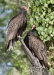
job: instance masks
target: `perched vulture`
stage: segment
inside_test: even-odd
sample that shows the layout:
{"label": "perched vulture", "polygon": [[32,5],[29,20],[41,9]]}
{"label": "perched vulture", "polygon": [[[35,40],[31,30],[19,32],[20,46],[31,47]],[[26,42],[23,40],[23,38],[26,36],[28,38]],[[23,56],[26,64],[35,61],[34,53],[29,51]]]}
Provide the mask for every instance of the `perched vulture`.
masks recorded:
{"label": "perched vulture", "polygon": [[24,30],[26,29],[27,25],[27,21],[26,17],[27,9],[25,6],[22,6],[20,9],[20,10],[17,15],[12,18],[9,23],[8,26],[6,37],[6,47],[8,51],[9,49],[9,51],[13,49],[14,43],[14,42],[18,40],[17,36],[21,35],[19,36],[21,36]]}
{"label": "perched vulture", "polygon": [[29,31],[28,32],[24,39],[24,42],[29,49],[34,55],[36,57],[39,59],[41,65],[43,66],[44,65],[47,69],[48,67],[48,63],[46,50],[45,44],[43,42],[39,37],[38,33],[36,29],[36,27],[37,26],[33,25],[31,30]]}

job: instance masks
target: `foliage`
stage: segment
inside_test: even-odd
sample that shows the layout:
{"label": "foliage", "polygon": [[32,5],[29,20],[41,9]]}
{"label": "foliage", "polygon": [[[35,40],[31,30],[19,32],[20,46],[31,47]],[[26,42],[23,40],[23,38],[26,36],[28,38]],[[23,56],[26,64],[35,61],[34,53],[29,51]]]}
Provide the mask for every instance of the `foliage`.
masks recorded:
{"label": "foliage", "polygon": [[35,24],[36,24],[37,29],[40,36],[42,40],[46,41],[44,42],[49,41],[52,39],[53,39],[54,35],[54,27],[53,29],[54,25],[54,6],[53,8],[54,5],[50,3],[52,2],[49,0],[42,0],[36,1],[38,0],[32,0],[30,4],[30,7],[29,7],[31,15],[30,18],[30,25]]}
{"label": "foliage", "polygon": [[[31,29],[31,25],[34,24],[35,24],[41,39],[44,40],[44,41],[46,44],[48,48],[48,58],[51,65],[51,62],[53,66],[54,59],[53,60],[54,56],[53,57],[54,53],[53,55],[54,51],[54,37],[53,39],[54,35],[54,0],[28,0],[30,1],[26,0],[10,0],[12,1],[8,0],[0,0],[0,57],[1,63],[2,61],[7,63],[10,62],[12,63],[13,67],[11,68],[13,71],[13,72],[12,72],[9,71],[10,74],[8,75],[12,75],[12,73],[17,69],[16,73],[18,70],[20,74],[23,75],[28,75],[29,66],[30,66],[29,62],[26,56],[22,50],[21,50],[20,46],[20,42],[15,43],[15,45],[14,50],[10,53],[5,54],[4,50],[5,52],[5,38],[7,26],[10,19],[16,14],[17,14],[19,9],[18,9],[20,6],[25,5],[29,8],[29,12],[28,12],[29,14],[27,15],[28,25],[28,26],[26,31],[30,29]],[[54,69],[54,67],[52,66],[49,71],[53,74],[54,70],[53,67]],[[23,37],[25,36],[24,34]],[[49,50],[50,48],[50,52]],[[14,67],[14,70],[13,69]]]}

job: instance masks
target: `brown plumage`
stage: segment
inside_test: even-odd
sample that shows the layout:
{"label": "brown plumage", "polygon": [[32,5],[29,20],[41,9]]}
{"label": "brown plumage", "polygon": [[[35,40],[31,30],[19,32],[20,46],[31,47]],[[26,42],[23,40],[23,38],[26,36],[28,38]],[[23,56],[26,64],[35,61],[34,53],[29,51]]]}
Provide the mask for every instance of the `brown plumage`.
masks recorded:
{"label": "brown plumage", "polygon": [[14,42],[15,41],[19,40],[17,38],[17,34],[19,36],[20,34],[20,37],[25,29],[26,29],[27,25],[26,15],[27,9],[25,6],[22,6],[20,9],[20,10],[17,15],[12,18],[9,23],[8,26],[6,38],[6,47],[9,51],[13,48]]}
{"label": "brown plumage", "polygon": [[33,25],[32,28],[27,34],[24,39],[24,41],[26,45],[34,55],[34,56],[38,58],[42,66],[44,65],[44,66],[48,68],[48,62],[47,58],[46,47],[42,40],[37,36],[39,36],[37,30],[35,29],[35,25]]}

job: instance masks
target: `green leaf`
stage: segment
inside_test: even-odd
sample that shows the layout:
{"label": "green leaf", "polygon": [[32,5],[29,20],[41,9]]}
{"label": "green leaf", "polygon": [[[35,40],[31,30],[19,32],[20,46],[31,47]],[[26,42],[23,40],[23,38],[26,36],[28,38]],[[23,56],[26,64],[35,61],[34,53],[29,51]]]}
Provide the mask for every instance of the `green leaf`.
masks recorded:
{"label": "green leaf", "polygon": [[50,0],[51,3],[54,4],[54,0]]}

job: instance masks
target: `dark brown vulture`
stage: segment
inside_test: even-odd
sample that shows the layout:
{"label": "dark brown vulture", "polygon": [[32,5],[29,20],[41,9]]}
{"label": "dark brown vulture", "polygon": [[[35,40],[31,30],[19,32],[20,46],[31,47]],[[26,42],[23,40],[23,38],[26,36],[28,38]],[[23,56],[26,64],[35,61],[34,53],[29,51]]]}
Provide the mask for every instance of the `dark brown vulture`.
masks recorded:
{"label": "dark brown vulture", "polygon": [[26,29],[27,25],[27,21],[26,17],[27,9],[25,6],[22,6],[20,9],[20,10],[17,15],[12,18],[9,23],[8,26],[6,38],[6,47],[8,51],[9,49],[9,51],[13,49],[14,42],[18,40],[17,37],[18,36],[20,35],[20,37],[25,29]]}
{"label": "dark brown vulture", "polygon": [[48,63],[46,50],[45,44],[43,42],[39,37],[38,33],[36,29],[36,27],[37,26],[33,25],[31,30],[29,31],[28,32],[24,39],[24,41],[26,45],[34,55],[36,57],[39,59],[41,65],[43,66],[43,65],[48,68]]}

